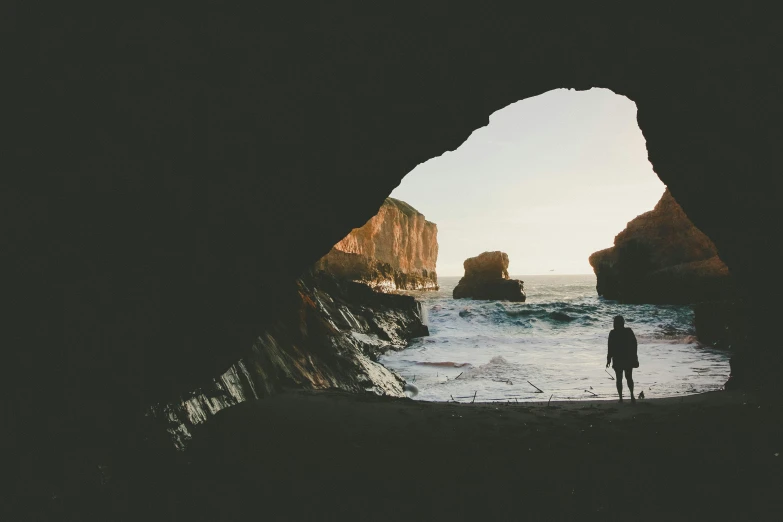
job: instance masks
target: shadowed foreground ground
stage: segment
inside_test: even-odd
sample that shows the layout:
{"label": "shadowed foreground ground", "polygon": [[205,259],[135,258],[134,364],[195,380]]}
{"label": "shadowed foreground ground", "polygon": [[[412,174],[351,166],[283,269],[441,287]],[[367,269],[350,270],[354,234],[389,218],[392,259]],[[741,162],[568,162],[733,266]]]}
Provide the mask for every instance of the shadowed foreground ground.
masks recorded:
{"label": "shadowed foreground ground", "polygon": [[176,511],[209,520],[483,520],[557,519],[568,520],[770,520],[783,518],[783,456],[782,405],[761,401],[739,392],[718,392],[685,398],[639,401],[636,406],[612,402],[532,404],[437,404],[335,393],[292,393],[238,406],[223,413],[197,437],[192,450],[187,492],[178,494]]}

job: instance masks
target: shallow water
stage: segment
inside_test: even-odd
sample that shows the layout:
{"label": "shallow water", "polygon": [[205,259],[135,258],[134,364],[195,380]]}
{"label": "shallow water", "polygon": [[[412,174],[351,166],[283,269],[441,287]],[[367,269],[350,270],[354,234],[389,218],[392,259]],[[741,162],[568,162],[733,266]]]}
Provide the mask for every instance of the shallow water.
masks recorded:
{"label": "shallow water", "polygon": [[635,393],[644,392],[646,398],[669,397],[721,389],[729,374],[728,354],[699,344],[694,337],[692,308],[688,306],[626,305],[596,297],[593,275],[540,275],[536,276],[511,276],[524,280],[527,301],[523,303],[489,301],[455,300],[450,297],[459,277],[439,277],[440,290],[436,292],[412,292],[422,303],[431,335],[413,341],[406,350],[386,354],[380,361],[399,373],[418,388],[417,400],[440,401],[471,401],[475,393],[476,401],[528,401],[565,400],[614,399],[616,394],[613,369],[605,369],[607,337],[615,315],[622,314],[637,336],[640,368],[634,370]]}

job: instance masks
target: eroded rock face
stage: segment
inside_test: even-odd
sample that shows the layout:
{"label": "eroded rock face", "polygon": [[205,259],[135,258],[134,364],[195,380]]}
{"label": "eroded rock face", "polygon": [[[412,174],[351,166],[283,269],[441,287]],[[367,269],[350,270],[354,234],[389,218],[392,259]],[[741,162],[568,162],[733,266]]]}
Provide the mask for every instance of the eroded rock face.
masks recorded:
{"label": "eroded rock face", "polygon": [[423,215],[405,202],[392,198],[387,198],[377,213],[363,226],[354,230],[334,246],[329,253],[316,263],[317,269],[326,271],[339,278],[360,282],[380,291],[407,290],[429,290],[438,288],[436,266],[438,252],[437,227],[434,223],[427,221]]}
{"label": "eroded rock face", "polygon": [[616,236],[613,247],[593,253],[589,259],[597,278],[597,293],[604,297],[631,303],[689,303],[731,297],[735,291],[728,269],[719,257],[715,244],[690,221],[680,206],[667,190],[653,210],[643,214],[629,222],[626,228]]}
{"label": "eroded rock face", "polygon": [[508,269],[509,261],[507,254],[501,251],[483,252],[478,256],[465,260],[463,264],[466,273],[452,292],[455,299],[464,298],[487,300],[525,301],[526,297],[524,292],[523,281],[509,279]]}
{"label": "eroded rock face", "polygon": [[281,302],[282,314],[269,328],[258,337],[251,350],[221,375],[173,401],[154,405],[147,411],[150,417],[162,423],[177,448],[183,449],[193,435],[194,429],[222,410],[238,403],[275,394],[285,388],[316,389],[336,389],[354,392],[367,392],[385,396],[403,397],[403,379],[395,372],[376,362],[379,355],[389,350],[403,350],[410,338],[428,335],[428,327],[423,324],[420,304],[411,296],[379,293],[360,283],[340,281],[327,274],[310,272],[297,281],[295,287]]}

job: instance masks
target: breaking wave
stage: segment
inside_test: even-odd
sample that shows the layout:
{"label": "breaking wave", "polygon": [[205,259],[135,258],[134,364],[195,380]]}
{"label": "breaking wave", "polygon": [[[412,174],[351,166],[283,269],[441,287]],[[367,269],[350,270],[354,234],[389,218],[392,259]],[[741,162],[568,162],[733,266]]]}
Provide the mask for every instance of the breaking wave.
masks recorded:
{"label": "breaking wave", "polygon": [[419,361],[421,362],[413,361],[409,361],[415,364],[426,366],[441,367],[448,367],[459,368],[467,366],[471,366],[470,363],[461,363],[449,361],[437,362]]}

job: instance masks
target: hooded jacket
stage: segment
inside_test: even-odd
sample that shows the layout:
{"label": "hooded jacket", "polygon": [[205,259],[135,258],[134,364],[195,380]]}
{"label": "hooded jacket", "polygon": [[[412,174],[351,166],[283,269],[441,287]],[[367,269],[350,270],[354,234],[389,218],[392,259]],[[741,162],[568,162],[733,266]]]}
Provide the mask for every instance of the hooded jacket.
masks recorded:
{"label": "hooded jacket", "polygon": [[637,342],[636,338],[631,328],[624,327],[620,329],[614,329],[610,331],[608,341],[607,363],[611,361],[613,369],[628,369],[638,367]]}

